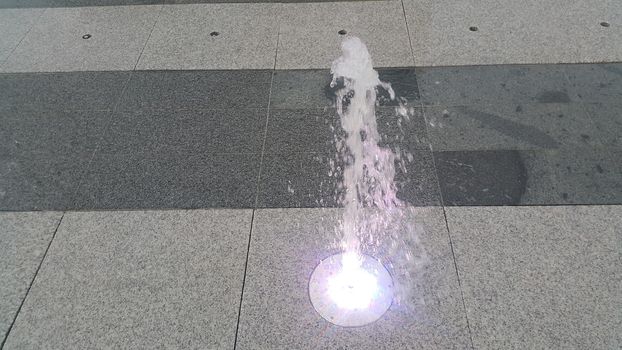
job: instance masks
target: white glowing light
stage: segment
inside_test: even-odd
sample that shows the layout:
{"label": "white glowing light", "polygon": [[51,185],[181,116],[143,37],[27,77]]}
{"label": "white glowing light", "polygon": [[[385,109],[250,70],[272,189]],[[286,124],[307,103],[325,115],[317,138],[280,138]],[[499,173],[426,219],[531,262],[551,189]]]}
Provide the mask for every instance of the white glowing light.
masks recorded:
{"label": "white glowing light", "polygon": [[314,308],[323,318],[332,323],[339,326],[353,327],[362,326],[373,322],[380,318],[391,306],[393,297],[393,285],[391,276],[381,262],[370,256],[351,252],[333,255],[325,259],[314,269],[309,282],[309,297]]}
{"label": "white glowing light", "polygon": [[342,261],[342,269],[328,281],[328,293],[330,297],[338,307],[345,309],[363,309],[367,308],[377,295],[379,289],[376,277],[361,267],[360,257],[355,254],[344,254]]}

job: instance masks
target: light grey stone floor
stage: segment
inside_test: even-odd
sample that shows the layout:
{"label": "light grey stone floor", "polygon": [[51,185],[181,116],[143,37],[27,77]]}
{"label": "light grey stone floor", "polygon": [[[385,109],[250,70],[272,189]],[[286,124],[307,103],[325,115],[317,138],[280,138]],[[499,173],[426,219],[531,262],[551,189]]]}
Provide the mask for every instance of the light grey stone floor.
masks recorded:
{"label": "light grey stone floor", "polygon": [[[421,66],[470,65],[524,63],[573,63],[577,62],[618,61],[622,58],[622,46],[619,39],[622,35],[622,4],[614,0],[601,1],[583,0],[569,2],[561,0],[543,1],[531,0],[520,2],[505,0],[472,0],[448,3],[434,0],[403,0],[404,6],[410,32],[416,64]],[[609,26],[603,27],[600,22],[607,22]]]}
{"label": "light grey stone floor", "polygon": [[[319,261],[338,251],[333,245],[339,236],[335,231],[342,214],[342,209],[267,209],[66,212],[35,278],[35,273],[62,213],[1,213],[0,218],[2,245],[1,325],[6,332],[24,301],[5,343],[5,349],[59,348],[68,349],[101,348],[231,348],[246,349],[309,348],[408,349],[613,349],[622,345],[622,266],[619,259],[622,246],[622,206],[557,206],[553,207],[423,207],[399,210],[400,225],[390,233],[399,240],[398,249],[388,249],[392,240],[382,235],[372,253],[383,261],[392,273],[401,297],[378,322],[359,328],[341,328],[325,321],[314,311],[307,294],[308,278]],[[407,250],[422,258],[417,264],[406,264],[397,257]]]}
{"label": "light grey stone floor", "polygon": [[[134,69],[160,11],[160,6],[110,6],[106,7],[58,8],[46,9],[17,47],[5,62],[4,71],[19,72],[89,71],[124,70]],[[89,34],[90,38],[84,40],[83,36]]]}
{"label": "light grey stone floor", "polygon": [[3,33],[0,37],[0,67],[17,46],[44,11],[43,9],[6,9],[4,10],[0,10],[0,33]]}
{"label": "light grey stone floor", "polygon": [[[376,67],[432,66],[533,63],[619,62],[622,58],[622,22],[622,4],[615,0],[600,1],[584,0],[569,3],[559,0],[542,2],[531,0],[526,4],[509,1],[473,1],[450,3],[427,0],[379,1],[303,3],[255,3],[107,6],[31,9],[0,9],[0,29],[4,35],[0,39],[0,69],[5,72],[36,72],[145,69],[256,69],[264,68],[293,69],[328,68],[339,52],[339,44],[346,35],[359,36],[368,45]],[[81,37],[87,34],[92,35],[88,40]]]}
{"label": "light grey stone floor", "polygon": [[474,345],[478,349],[618,349],[622,343],[622,208],[618,206],[561,206],[554,207],[448,207],[446,211]]}
{"label": "light grey stone floor", "polygon": [[[408,226],[399,228],[399,234],[411,244],[402,245],[402,250],[424,249],[428,258],[427,263],[420,267],[404,267],[413,278],[393,281],[404,289],[408,296],[399,304],[394,304],[382,318],[371,325],[357,328],[344,328],[332,325],[317,314],[310,303],[307,289],[309,277],[319,261],[335,253],[329,246],[336,238],[335,227],[342,214],[342,209],[275,209],[259,210],[255,212],[238,336],[238,349],[314,349],[337,348],[374,349],[470,349],[469,336],[442,208],[433,207],[405,210],[402,223],[417,222],[419,226],[416,231],[421,247],[413,246],[414,238],[402,236],[415,234],[404,229]],[[397,252],[375,256],[396,265],[401,264]],[[379,237],[380,245],[388,244],[386,237]]]}
{"label": "light grey stone floor", "polygon": [[62,216],[61,212],[36,212],[18,213],[2,212],[0,216],[0,344],[3,343],[5,335],[9,330],[36,273]]}
{"label": "light grey stone floor", "polygon": [[38,349],[45,348],[68,349],[107,348],[233,348],[252,214],[251,210],[210,210],[182,211],[72,212],[65,215],[43,264],[5,345],[5,349]]}
{"label": "light grey stone floor", "polygon": [[138,69],[269,69],[274,67],[279,25],[278,16],[281,6],[277,4],[241,4],[200,4],[165,6],[159,18],[138,65]]}

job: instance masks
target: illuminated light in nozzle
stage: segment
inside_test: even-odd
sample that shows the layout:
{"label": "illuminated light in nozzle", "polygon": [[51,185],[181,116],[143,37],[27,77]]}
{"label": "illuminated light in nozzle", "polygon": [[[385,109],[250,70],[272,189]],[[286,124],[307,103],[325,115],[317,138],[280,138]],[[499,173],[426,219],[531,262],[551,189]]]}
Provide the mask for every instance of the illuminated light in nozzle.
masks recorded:
{"label": "illuminated light in nozzle", "polygon": [[359,260],[355,254],[344,254],[342,264],[342,270],[328,280],[328,293],[332,299],[340,308],[349,309],[363,309],[368,307],[378,292],[377,277],[361,268],[360,262],[351,260]]}
{"label": "illuminated light in nozzle", "polygon": [[345,253],[334,255],[322,261],[313,272],[309,284],[309,294],[313,307],[324,319],[336,325],[348,327],[362,326],[378,320],[391,306],[393,297],[393,284],[391,276],[382,264],[377,260],[369,256]]}

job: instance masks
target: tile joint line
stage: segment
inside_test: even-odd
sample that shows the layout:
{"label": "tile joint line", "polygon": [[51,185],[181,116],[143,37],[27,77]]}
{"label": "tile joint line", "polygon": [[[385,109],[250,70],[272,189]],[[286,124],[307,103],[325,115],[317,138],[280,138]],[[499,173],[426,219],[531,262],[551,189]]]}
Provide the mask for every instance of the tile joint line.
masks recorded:
{"label": "tile joint line", "polygon": [[403,12],[405,23],[406,28],[409,42],[412,60],[413,68],[415,65],[415,58],[410,31],[409,29],[408,22],[405,10],[404,1],[405,0],[401,0],[401,4]]}
{"label": "tile joint line", "polygon": [[259,170],[257,176],[257,180],[255,194],[255,199],[253,207],[257,208],[259,201],[259,195],[261,179],[264,158],[265,154],[265,150],[269,121],[270,114],[271,100],[274,78],[276,71],[276,66],[278,51],[279,39],[280,35],[277,35],[277,41],[275,51],[275,57],[274,64],[273,68],[271,72],[271,78],[268,99],[266,117],[266,121],[264,127],[264,132],[262,145],[260,159]]}
{"label": "tile joint line", "polygon": [[261,175],[261,171],[263,164],[267,134],[268,122],[269,122],[271,98],[278,51],[280,28],[279,26],[279,35],[277,35],[277,41],[275,51],[275,59],[271,77],[270,87],[268,99],[266,121],[264,129],[264,135],[260,160],[259,170],[257,178],[255,202],[252,211],[248,240],[246,257],[243,276],[241,292],[234,338],[234,350],[237,348],[238,337],[240,324],[242,307],[243,303],[243,298],[250,254],[252,235],[255,213],[257,209],[259,194]]}
{"label": "tile joint line", "polygon": [[464,312],[471,345],[471,349],[475,349],[474,346],[472,334],[465,302],[464,297],[461,280],[460,279],[456,257],[454,251],[453,243],[449,227],[448,222],[446,211],[444,205],[442,205],[443,214],[448,235],[449,239],[450,246],[458,283]]}
{"label": "tile joint line", "polygon": [[128,71],[128,77],[125,81],[120,93],[117,98],[112,108],[108,117],[108,120],[104,126],[103,130],[95,146],[88,162],[86,166],[79,179],[72,196],[72,200],[75,208],[76,204],[81,186],[89,173],[91,165],[104,140],[109,129],[114,120],[114,118],[118,111],[118,108],[122,101],[126,91],[134,74],[134,71]]}
{"label": "tile joint line", "polygon": [[162,12],[164,8],[162,4],[161,3],[158,13],[147,38],[140,53],[134,66],[133,71],[136,71],[139,63],[150,39],[155,28],[160,18]]}
{"label": "tile joint line", "polygon": [[45,250],[42,258],[39,264],[36,269],[33,277],[29,284],[25,294],[17,310],[9,327],[6,332],[2,341],[0,344],[0,350],[4,349],[4,346],[16,322],[18,316],[20,312],[39,272],[47,256],[49,250],[65,215],[65,212],[63,212],[55,228],[51,238]]}
{"label": "tile joint line", "polygon": [[[453,243],[447,217],[443,194],[440,184],[440,179],[436,163],[436,159],[434,155],[434,147],[430,141],[429,148],[431,153],[434,171],[440,203],[442,210],[448,237],[451,252],[455,270],[465,317],[471,348],[471,349],[475,349],[469,320],[461,282],[459,274],[457,261],[454,250]],[[420,105],[424,121],[426,136],[428,136],[428,124],[424,105],[421,101]],[[421,96],[420,90],[419,92],[419,96]]]}
{"label": "tile joint line", "polygon": [[250,226],[247,247],[246,258],[244,266],[244,271],[239,305],[234,338],[234,344],[233,349],[235,350],[237,348],[237,344],[239,328],[241,316],[241,312],[243,301],[243,297],[245,285],[249,259],[253,227],[254,223],[254,217],[256,209],[252,209],[251,221]]}

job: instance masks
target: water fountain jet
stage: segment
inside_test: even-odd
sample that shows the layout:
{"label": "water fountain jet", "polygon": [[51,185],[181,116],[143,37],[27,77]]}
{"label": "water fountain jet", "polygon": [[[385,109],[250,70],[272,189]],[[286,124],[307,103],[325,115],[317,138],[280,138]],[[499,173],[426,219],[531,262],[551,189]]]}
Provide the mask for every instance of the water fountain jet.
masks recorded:
{"label": "water fountain jet", "polygon": [[[342,253],[331,256],[321,262],[314,271],[309,282],[309,296],[316,311],[329,322],[342,326],[360,326],[374,322],[382,316],[392,304],[394,289],[391,275],[379,260],[365,254],[361,246],[361,236],[369,232],[363,232],[372,225],[365,220],[374,220],[365,213],[366,207],[387,211],[401,204],[397,196],[394,181],[396,155],[389,149],[378,146],[381,137],[377,129],[375,112],[377,88],[385,89],[393,101],[396,97],[390,85],[380,81],[366,46],[359,38],[348,37],[341,44],[342,55],[332,63],[331,72],[333,76],[331,87],[342,87],[336,91],[336,107],[346,136],[344,142],[346,152],[343,156],[346,164],[343,177],[344,196],[342,200],[344,211],[342,223],[343,237],[341,243]],[[407,110],[400,104],[400,110]]]}

